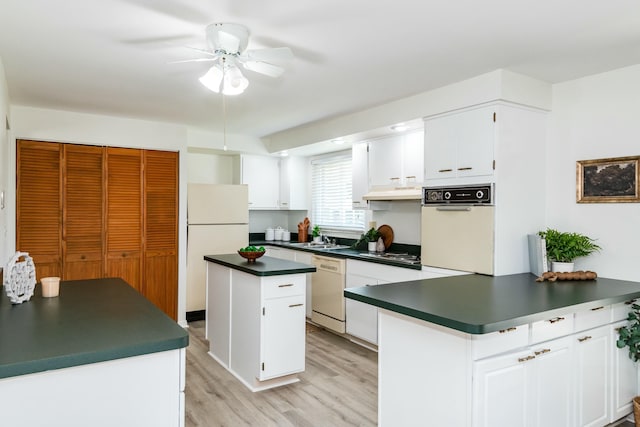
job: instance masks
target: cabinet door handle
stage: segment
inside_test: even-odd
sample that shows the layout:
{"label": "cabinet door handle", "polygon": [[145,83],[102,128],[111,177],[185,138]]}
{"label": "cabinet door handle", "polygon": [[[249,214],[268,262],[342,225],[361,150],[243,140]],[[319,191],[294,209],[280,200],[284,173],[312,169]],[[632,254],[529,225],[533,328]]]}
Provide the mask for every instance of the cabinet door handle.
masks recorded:
{"label": "cabinet door handle", "polygon": [[534,352],[536,356],[550,352],[551,352],[551,349],[541,349],[543,350],[536,351]]}
{"label": "cabinet door handle", "polygon": [[468,170],[472,170],[472,167],[462,167],[457,169],[457,170],[461,171]]}
{"label": "cabinet door handle", "polygon": [[289,305],[290,308],[294,307],[298,307],[304,305],[301,303],[297,303],[299,304],[293,304]]}
{"label": "cabinet door handle", "polygon": [[529,355],[529,356],[521,358],[518,358],[518,362],[525,362],[536,358],[535,357],[534,355]]}
{"label": "cabinet door handle", "polygon": [[500,330],[499,329],[499,333],[503,334],[504,333],[515,331],[518,329],[515,327],[511,327],[506,329]]}
{"label": "cabinet door handle", "polygon": [[289,284],[284,284],[278,285],[279,288],[288,287],[290,287],[294,285],[293,283],[287,283]]}
{"label": "cabinet door handle", "polygon": [[437,171],[441,173],[447,172],[451,172],[454,170],[450,169],[441,169]]}
{"label": "cabinet door handle", "polygon": [[592,308],[591,311],[596,311],[600,310],[604,308],[604,306],[599,306],[601,307]]}
{"label": "cabinet door handle", "polygon": [[552,324],[560,321],[565,320],[565,318],[563,317],[555,317],[557,318],[549,319],[548,322]]}
{"label": "cabinet door handle", "polygon": [[588,340],[592,338],[592,336],[584,336],[586,337],[578,338],[579,343],[580,342],[583,342]]}
{"label": "cabinet door handle", "polygon": [[289,204],[286,202],[281,202],[281,205],[286,206]]}

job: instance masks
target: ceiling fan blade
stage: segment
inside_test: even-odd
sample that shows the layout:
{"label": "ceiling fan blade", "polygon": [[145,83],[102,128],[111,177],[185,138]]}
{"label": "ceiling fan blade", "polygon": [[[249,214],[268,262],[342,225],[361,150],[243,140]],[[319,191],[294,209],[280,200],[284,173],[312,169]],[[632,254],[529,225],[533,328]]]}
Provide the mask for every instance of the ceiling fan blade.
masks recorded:
{"label": "ceiling fan blade", "polygon": [[265,62],[257,61],[241,61],[242,64],[246,69],[262,74],[272,77],[279,77],[284,72],[284,68],[271,64]]}
{"label": "ceiling fan blade", "polygon": [[181,60],[168,62],[168,64],[188,63],[189,62],[213,62],[217,60],[217,58],[199,58],[195,59]]}
{"label": "ceiling fan blade", "polygon": [[276,48],[272,48],[256,49],[248,50],[242,55],[241,55],[240,59],[245,59],[245,57],[247,61],[279,61],[288,60],[293,58],[293,54],[290,48],[286,47],[280,47]]}
{"label": "ceiling fan blade", "polygon": [[219,58],[219,54],[212,52],[208,50],[191,46],[186,45],[182,47],[196,51],[209,56],[217,58],[218,56]]}

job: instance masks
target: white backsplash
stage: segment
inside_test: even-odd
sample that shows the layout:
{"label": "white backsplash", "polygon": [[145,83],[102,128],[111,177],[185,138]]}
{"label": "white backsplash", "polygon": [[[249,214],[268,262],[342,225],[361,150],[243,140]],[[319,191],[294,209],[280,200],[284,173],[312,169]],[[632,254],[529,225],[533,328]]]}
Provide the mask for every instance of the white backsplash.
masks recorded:
{"label": "white backsplash", "polygon": [[394,242],[399,243],[416,245],[420,245],[421,235],[421,205],[419,200],[412,200],[410,201],[394,201],[389,204],[389,210],[372,211],[371,220],[376,222],[376,228],[384,224],[390,225],[394,232]]}

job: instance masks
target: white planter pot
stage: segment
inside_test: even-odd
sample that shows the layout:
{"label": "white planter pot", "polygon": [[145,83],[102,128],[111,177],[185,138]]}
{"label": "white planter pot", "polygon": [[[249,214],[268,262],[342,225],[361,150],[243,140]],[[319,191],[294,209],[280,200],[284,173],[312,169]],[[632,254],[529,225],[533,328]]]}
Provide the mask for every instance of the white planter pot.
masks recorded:
{"label": "white planter pot", "polygon": [[551,271],[554,272],[573,272],[574,270],[574,263],[558,262],[553,261],[551,264]]}
{"label": "white planter pot", "polygon": [[376,244],[377,242],[373,241],[375,242],[368,242],[367,247],[369,252],[376,252]]}
{"label": "white planter pot", "polygon": [[321,243],[322,241],[322,237],[320,236],[316,236],[318,237],[313,237],[313,242],[317,243]]}

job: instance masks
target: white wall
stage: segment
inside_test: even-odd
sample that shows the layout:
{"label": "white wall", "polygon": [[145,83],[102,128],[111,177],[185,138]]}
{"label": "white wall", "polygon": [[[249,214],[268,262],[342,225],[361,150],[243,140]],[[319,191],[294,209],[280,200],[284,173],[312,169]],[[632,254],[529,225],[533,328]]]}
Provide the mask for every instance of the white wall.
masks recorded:
{"label": "white wall", "polygon": [[[9,135],[7,130],[4,129],[9,116],[9,97],[7,83],[2,58],[0,58],[0,190],[5,196],[8,195],[9,169],[8,165],[9,147]],[[10,247],[8,231],[9,227],[8,204],[8,200],[5,200],[5,208],[0,208],[0,267],[4,266],[8,261],[10,252],[12,255],[14,251],[10,251]]]}
{"label": "white wall", "polygon": [[421,205],[419,200],[413,201],[394,201],[389,204],[389,210],[371,211],[371,220],[376,222],[376,229],[384,224],[388,225],[394,230],[394,238],[393,242],[406,244],[417,245],[421,245]]}
{"label": "white wall", "polygon": [[640,203],[614,203],[576,204],[576,161],[580,160],[640,155],[640,65],[630,67],[554,85],[553,90],[553,105],[550,124],[547,152],[547,180],[545,186],[547,193],[547,223],[549,227],[586,234],[595,239],[603,249],[597,254],[576,261],[576,268],[593,270],[603,277],[640,281],[640,249]]}

